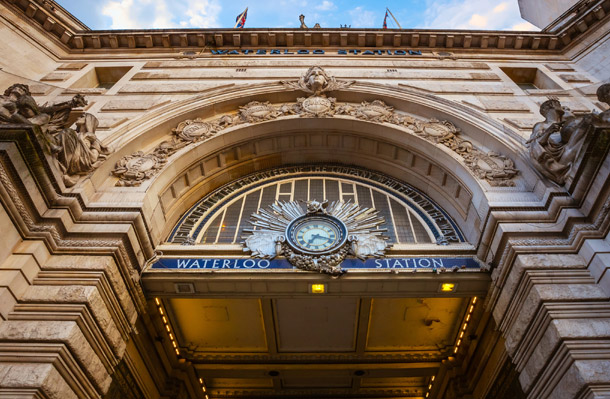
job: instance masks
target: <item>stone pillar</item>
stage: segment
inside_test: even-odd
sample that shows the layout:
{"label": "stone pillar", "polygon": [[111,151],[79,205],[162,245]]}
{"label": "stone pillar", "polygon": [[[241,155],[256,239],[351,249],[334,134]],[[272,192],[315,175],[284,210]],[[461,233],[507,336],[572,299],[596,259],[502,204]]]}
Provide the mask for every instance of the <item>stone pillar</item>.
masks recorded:
{"label": "stone pillar", "polygon": [[123,355],[136,314],[133,304],[129,298],[113,258],[109,256],[52,256],[41,241],[24,241],[15,247],[12,254],[1,265],[2,271],[11,270],[13,284],[9,287],[16,300],[10,311],[3,310],[4,319],[0,324],[0,398],[47,398],[60,399],[83,398],[101,398],[109,388],[113,372]]}
{"label": "stone pillar", "polygon": [[528,398],[543,399],[610,398],[610,305],[607,294],[591,275],[582,256],[574,255],[527,254],[517,256],[502,288],[501,293],[493,309],[493,315],[506,340],[507,351],[516,365],[522,387]]}

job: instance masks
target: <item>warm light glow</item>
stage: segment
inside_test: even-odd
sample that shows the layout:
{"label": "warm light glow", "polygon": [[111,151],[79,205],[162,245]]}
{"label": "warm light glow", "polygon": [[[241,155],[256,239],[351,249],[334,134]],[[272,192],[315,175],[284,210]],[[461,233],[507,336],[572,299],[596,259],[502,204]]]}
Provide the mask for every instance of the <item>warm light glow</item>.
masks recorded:
{"label": "warm light glow", "polygon": [[462,331],[459,336],[460,339],[462,339],[464,335],[464,331]]}
{"label": "warm light glow", "polygon": [[474,305],[471,305],[470,310],[469,308],[469,313],[471,313],[473,311],[474,307]]}
{"label": "warm light glow", "polygon": [[203,380],[204,379],[200,378],[199,379],[200,384],[203,384]]}
{"label": "warm light glow", "polygon": [[454,350],[454,353],[457,353],[458,349],[458,348],[457,346]]}
{"label": "warm light glow", "polygon": [[471,315],[469,313],[466,317],[466,321],[467,323],[470,319]]}
{"label": "warm light glow", "polygon": [[473,297],[472,304],[476,304],[477,298],[478,297]]}
{"label": "warm light glow", "polygon": [[431,381],[433,382],[435,380],[435,376],[434,375],[431,377]]}
{"label": "warm light glow", "polygon": [[159,312],[162,316],[164,314],[163,311],[163,310],[160,306],[159,308]]}
{"label": "warm light glow", "polygon": [[165,324],[167,324],[167,320],[165,316],[162,316],[162,319]]}
{"label": "warm light glow", "polygon": [[180,353],[178,349],[175,349],[176,354],[179,355]]}
{"label": "warm light glow", "polygon": [[311,284],[310,289],[311,289],[311,293],[316,294],[322,294],[326,292],[326,285],[324,284]]}
{"label": "warm light glow", "polygon": [[169,333],[169,336],[171,340],[174,340],[174,338],[172,334],[173,333]]}
{"label": "warm light glow", "polygon": [[453,292],[455,289],[455,284],[453,283],[442,283],[441,286],[441,291],[444,292]]}
{"label": "warm light glow", "polygon": [[169,331],[170,333],[170,329],[169,325],[165,325],[165,327],[168,333]]}
{"label": "warm light glow", "polygon": [[461,339],[458,339],[456,346],[459,346],[461,343]]}
{"label": "warm light glow", "polygon": [[172,345],[174,346],[175,349],[177,346],[177,345],[175,341],[172,341]]}
{"label": "warm light glow", "polygon": [[466,330],[467,326],[467,323],[464,323],[463,328],[461,329]]}
{"label": "warm light glow", "polygon": [[155,301],[157,305],[160,305],[160,301],[159,298],[155,298]]}
{"label": "warm light glow", "polygon": [[429,391],[432,387],[432,384],[430,384],[428,388]]}
{"label": "warm light glow", "polygon": [[205,394],[206,391],[206,387],[204,386],[203,385],[202,389]]}
{"label": "warm light glow", "polygon": [[429,392],[425,394],[427,395],[424,397],[428,398],[429,396]]}

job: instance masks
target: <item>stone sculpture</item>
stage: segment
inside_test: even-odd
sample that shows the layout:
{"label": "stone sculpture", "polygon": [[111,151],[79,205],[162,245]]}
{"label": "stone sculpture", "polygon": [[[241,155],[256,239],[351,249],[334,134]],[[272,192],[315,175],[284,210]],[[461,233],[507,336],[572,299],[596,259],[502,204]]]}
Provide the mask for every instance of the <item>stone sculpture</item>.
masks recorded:
{"label": "stone sculpture", "polygon": [[559,185],[563,185],[574,170],[576,164],[586,139],[593,132],[595,122],[604,117],[591,113],[575,116],[566,108],[562,107],[559,101],[555,99],[551,99],[544,102],[540,108],[540,114],[545,117],[545,120],[534,125],[530,139],[525,143],[529,145],[530,158],[535,168],[543,175]]}
{"label": "stone sculpture", "polygon": [[[596,94],[599,101],[606,104],[610,107],[610,82],[602,85],[597,89]],[[599,115],[599,121],[605,124],[610,124],[610,108]]]}
{"label": "stone sculpture", "polygon": [[[302,14],[299,15],[299,20],[301,23],[300,28],[303,29],[308,29],[308,28],[304,21],[305,20],[305,16]],[[321,28],[320,24],[318,23],[316,23],[313,28]]]}
{"label": "stone sculpture", "polygon": [[100,122],[93,114],[85,113],[75,123],[77,129],[65,128],[58,134],[59,144],[61,148],[57,155],[57,159],[64,174],[63,179],[66,186],[69,187],[74,185],[78,179],[79,175],[85,175],[96,169],[107,157],[111,152],[107,147],[103,146],[99,139],[95,136],[95,131]]}
{"label": "stone sculpture", "polygon": [[84,114],[77,120],[75,130],[69,127],[72,109],[87,105],[86,99],[80,94],[75,95],[71,100],[47,106],[39,106],[32,96],[27,85],[15,84],[5,90],[4,95],[0,96],[0,124],[11,124],[34,125],[40,127],[40,135],[39,139],[44,149],[55,157],[62,172],[64,182],[68,187],[74,185],[80,175],[85,175],[97,168],[110,152],[96,137],[95,132],[99,122],[96,117],[91,114]]}

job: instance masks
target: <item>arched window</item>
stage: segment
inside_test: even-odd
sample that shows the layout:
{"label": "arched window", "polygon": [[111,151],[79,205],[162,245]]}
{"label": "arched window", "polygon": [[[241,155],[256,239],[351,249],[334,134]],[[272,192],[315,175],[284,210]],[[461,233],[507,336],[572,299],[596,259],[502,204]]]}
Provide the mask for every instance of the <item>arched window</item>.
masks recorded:
{"label": "arched window", "polygon": [[170,235],[168,242],[184,242],[188,240],[197,244],[232,244],[241,243],[244,229],[252,228],[250,221],[251,214],[278,201],[305,201],[309,200],[352,201],[364,207],[377,209],[386,221],[382,227],[386,229],[391,243],[410,244],[433,243],[442,238],[450,242],[464,242],[463,236],[455,224],[446,213],[422,193],[410,186],[383,175],[354,168],[338,167],[300,166],[256,173],[222,187],[209,194],[192,207],[181,219]]}

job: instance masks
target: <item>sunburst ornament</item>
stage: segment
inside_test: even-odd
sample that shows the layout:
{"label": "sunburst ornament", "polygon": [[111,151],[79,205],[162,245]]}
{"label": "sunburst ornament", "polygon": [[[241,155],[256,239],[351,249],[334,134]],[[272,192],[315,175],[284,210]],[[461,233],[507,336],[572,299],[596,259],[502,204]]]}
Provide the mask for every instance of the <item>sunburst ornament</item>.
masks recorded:
{"label": "sunburst ornament", "polygon": [[389,246],[388,238],[382,233],[386,230],[379,227],[385,222],[376,209],[362,208],[356,204],[349,202],[336,201],[329,204],[328,200],[321,202],[313,200],[305,202],[305,208],[298,201],[284,202],[277,202],[266,209],[261,209],[256,213],[252,214],[251,223],[256,228],[244,231],[252,233],[244,239],[245,251],[250,251],[253,257],[272,259],[278,256],[285,256],[292,265],[303,270],[310,270],[335,275],[339,275],[345,272],[340,265],[347,255],[352,255],[363,260],[370,256],[381,257]]}

